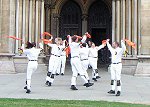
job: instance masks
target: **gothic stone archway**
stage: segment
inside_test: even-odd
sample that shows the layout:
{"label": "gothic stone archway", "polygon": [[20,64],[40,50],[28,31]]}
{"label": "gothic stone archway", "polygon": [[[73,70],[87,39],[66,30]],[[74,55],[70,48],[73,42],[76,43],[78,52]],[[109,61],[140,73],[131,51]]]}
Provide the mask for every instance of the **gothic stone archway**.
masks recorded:
{"label": "gothic stone archway", "polygon": [[[102,42],[102,40],[104,40],[108,38],[112,39],[111,38],[111,13],[107,5],[101,0],[98,0],[95,2],[90,6],[88,16],[89,14],[88,23],[88,31],[90,32],[92,36],[92,40],[97,46],[101,44]],[[99,61],[103,63],[108,63],[110,61],[109,56],[110,56],[110,52],[108,50],[106,46],[105,48],[100,50],[99,53]]]}
{"label": "gothic stone archway", "polygon": [[59,32],[60,38],[61,36],[64,40],[65,39],[67,35],[81,35],[81,10],[78,4],[75,2],[71,0],[68,0],[64,5],[61,10],[60,15],[60,21],[59,28]]}

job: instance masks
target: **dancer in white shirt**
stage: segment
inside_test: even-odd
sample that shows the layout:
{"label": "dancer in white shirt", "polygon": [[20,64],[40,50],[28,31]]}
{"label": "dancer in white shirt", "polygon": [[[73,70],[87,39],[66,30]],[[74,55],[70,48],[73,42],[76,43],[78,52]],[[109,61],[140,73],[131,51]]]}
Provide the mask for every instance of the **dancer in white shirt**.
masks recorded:
{"label": "dancer in white shirt", "polygon": [[36,71],[38,64],[37,60],[38,62],[38,56],[43,48],[43,46],[40,42],[39,44],[40,48],[36,49],[35,46],[36,48],[36,43],[32,42],[33,43],[27,42],[27,47],[26,48],[28,49],[25,49],[24,45],[23,43],[21,49],[23,50],[23,54],[24,52],[27,56],[27,57],[29,60],[27,68],[27,73],[26,84],[27,85],[23,88],[27,90],[26,93],[30,93],[31,91],[30,87],[31,89],[31,80],[32,74]]}
{"label": "dancer in white shirt", "polygon": [[45,84],[49,86],[51,86],[54,80],[54,75],[55,75],[59,65],[59,59],[60,61],[59,57],[60,59],[61,50],[60,45],[62,41],[62,39],[60,38],[55,38],[55,43],[57,44],[52,44],[48,43],[48,47],[49,45],[52,49],[51,52],[51,56],[49,60],[49,66],[47,75],[46,79],[46,83]]}
{"label": "dancer in white shirt", "polygon": [[80,58],[83,69],[83,71],[86,73],[84,73],[88,81],[89,83],[90,81],[90,79],[87,72],[88,67],[89,63],[89,58],[88,57],[89,53],[89,49],[87,44],[85,43],[84,42],[81,46],[80,51]]}
{"label": "dancer in white shirt", "polygon": [[121,77],[122,63],[121,64],[122,60],[122,56],[126,49],[126,47],[122,39],[121,44],[121,46],[122,48],[119,47],[119,43],[117,42],[113,42],[112,47],[109,43],[109,39],[107,39],[107,44],[109,51],[110,49],[111,55],[111,65],[110,69],[111,75],[111,90],[107,93],[111,94],[115,94],[115,90],[117,85],[117,92],[116,96],[120,96],[121,92]]}
{"label": "dancer in white shirt", "polygon": [[[74,90],[78,90],[76,87],[76,80],[78,73],[79,73],[85,84],[84,85],[84,86],[89,87],[93,85],[93,83],[88,83],[87,77],[86,79],[84,72],[85,73],[84,69],[82,67],[79,53],[80,45],[80,43],[78,43],[78,39],[77,36],[72,36],[74,37],[69,36],[69,44],[71,52],[71,64],[73,75],[72,73],[71,85],[71,89]],[[86,39],[86,36],[83,36],[83,40],[82,38],[81,42],[84,43]]]}
{"label": "dancer in white shirt", "polygon": [[60,59],[59,64],[56,75],[57,75],[61,74],[63,77],[65,70],[66,61],[66,57],[65,44],[66,40],[62,41],[62,42],[60,46],[61,50],[61,52],[60,56],[59,61]]}
{"label": "dancer in white shirt", "polygon": [[98,46],[94,46],[96,45],[92,42],[91,47],[89,51],[89,64],[92,68],[93,72],[92,71],[93,75],[92,73],[92,78],[94,81],[98,81],[96,80],[101,77],[99,75],[98,72],[97,65],[98,55],[98,51],[106,46],[103,44],[97,47]]}

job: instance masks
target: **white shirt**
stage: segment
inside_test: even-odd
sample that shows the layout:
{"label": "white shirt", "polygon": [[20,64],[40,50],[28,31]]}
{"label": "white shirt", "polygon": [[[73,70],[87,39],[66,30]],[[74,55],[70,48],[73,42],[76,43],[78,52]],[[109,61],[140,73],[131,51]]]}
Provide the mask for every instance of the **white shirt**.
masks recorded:
{"label": "white shirt", "polygon": [[88,59],[89,52],[89,48],[85,47],[81,47],[83,48],[80,48],[80,58],[81,60]]}
{"label": "white shirt", "polygon": [[59,46],[61,50],[60,56],[61,55],[62,56],[66,56],[66,51],[64,50],[65,48],[65,41],[62,46],[61,44],[60,46]]}
{"label": "white shirt", "polygon": [[110,42],[107,42],[108,49],[110,50],[112,59],[111,60],[112,63],[120,63],[122,59],[122,55],[126,49],[126,47],[124,43],[122,42],[121,41],[121,46],[122,48],[119,47],[115,49],[111,47],[112,46],[108,43]]}
{"label": "white shirt", "polygon": [[56,44],[48,44],[49,47],[50,45],[51,49],[52,47],[51,54],[55,55],[60,56],[61,52],[61,48]]}
{"label": "white shirt", "polygon": [[37,49],[34,47],[33,47],[29,49],[25,49],[25,45],[23,43],[21,47],[21,48],[25,54],[26,54],[29,60],[38,60],[38,57],[40,53],[43,48],[43,47],[42,43],[39,43],[40,48],[38,49]]}
{"label": "white shirt", "polygon": [[[71,55],[71,57],[79,57],[80,51],[80,43],[72,42],[71,37],[69,37],[69,44],[71,53],[70,51]],[[81,39],[82,43],[84,43],[86,39],[86,37],[83,37],[82,41]]]}
{"label": "white shirt", "polygon": [[37,49],[34,47],[30,49],[23,49],[23,51],[27,56],[29,60],[38,60],[38,55],[39,57],[40,51],[43,49]]}
{"label": "white shirt", "polygon": [[104,45],[100,45],[99,47],[92,48],[92,46],[89,50],[89,57],[94,57],[92,58],[97,57],[98,57],[98,51],[103,48],[104,48]]}

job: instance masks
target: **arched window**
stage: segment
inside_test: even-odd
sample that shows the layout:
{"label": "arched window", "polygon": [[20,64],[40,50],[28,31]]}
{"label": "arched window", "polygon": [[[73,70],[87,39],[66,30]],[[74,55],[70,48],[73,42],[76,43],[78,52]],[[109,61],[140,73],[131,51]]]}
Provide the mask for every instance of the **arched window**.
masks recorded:
{"label": "arched window", "polygon": [[66,38],[67,35],[81,35],[81,10],[77,3],[73,2],[75,1],[69,0],[67,0],[69,1],[65,3],[61,10],[60,17],[60,21],[59,25],[60,23],[59,28],[60,26],[59,31],[59,36],[63,38]]}

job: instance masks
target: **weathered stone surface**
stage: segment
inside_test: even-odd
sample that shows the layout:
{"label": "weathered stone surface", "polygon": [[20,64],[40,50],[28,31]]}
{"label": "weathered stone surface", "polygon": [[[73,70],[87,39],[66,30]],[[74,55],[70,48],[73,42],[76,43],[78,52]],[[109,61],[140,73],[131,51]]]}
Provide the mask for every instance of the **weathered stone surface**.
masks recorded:
{"label": "weathered stone surface", "polygon": [[14,61],[13,63],[13,58],[11,58],[15,55],[13,54],[0,53],[0,73],[16,73],[15,70]]}
{"label": "weathered stone surface", "polygon": [[[28,60],[26,56],[17,56],[13,57],[14,59],[14,63],[16,72],[19,73],[24,73],[28,70],[27,69]],[[40,56],[38,60],[38,66],[37,71],[45,71],[46,70],[47,72],[47,67],[45,63],[45,57],[44,56]]]}
{"label": "weathered stone surface", "polygon": [[137,65],[137,67],[135,73],[136,76],[150,76],[150,56],[138,56],[139,61]]}

